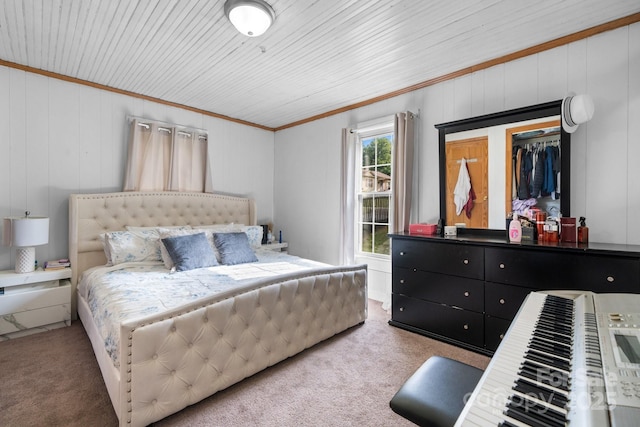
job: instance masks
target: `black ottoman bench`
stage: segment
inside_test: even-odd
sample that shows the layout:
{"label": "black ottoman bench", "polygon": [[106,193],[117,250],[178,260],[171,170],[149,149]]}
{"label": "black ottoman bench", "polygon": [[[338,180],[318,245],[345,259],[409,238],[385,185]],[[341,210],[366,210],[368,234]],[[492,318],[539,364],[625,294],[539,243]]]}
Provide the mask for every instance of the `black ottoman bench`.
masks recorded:
{"label": "black ottoman bench", "polygon": [[484,371],[471,366],[448,358],[437,356],[432,356],[408,379],[390,401],[390,406],[394,412],[420,426],[431,427],[449,427],[453,426],[463,409],[467,399],[478,383]]}

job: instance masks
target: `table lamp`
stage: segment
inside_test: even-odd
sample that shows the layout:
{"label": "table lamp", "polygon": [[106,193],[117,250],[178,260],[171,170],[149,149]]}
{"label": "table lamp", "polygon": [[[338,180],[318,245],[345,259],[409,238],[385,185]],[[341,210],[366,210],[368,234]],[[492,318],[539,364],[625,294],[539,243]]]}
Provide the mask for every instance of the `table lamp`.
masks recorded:
{"label": "table lamp", "polygon": [[30,212],[26,211],[24,217],[12,217],[4,218],[4,223],[3,244],[6,246],[12,246],[17,247],[15,269],[15,273],[29,273],[35,270],[35,246],[40,245],[47,244],[49,235],[49,217],[30,217]]}

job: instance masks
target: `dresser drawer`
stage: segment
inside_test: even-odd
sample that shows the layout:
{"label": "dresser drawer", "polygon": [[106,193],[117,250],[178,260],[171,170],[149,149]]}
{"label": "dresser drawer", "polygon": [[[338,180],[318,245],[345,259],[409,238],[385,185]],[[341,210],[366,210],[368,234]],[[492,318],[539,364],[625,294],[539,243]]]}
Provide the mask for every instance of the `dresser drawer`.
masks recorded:
{"label": "dresser drawer", "polygon": [[492,351],[496,351],[501,342],[505,335],[511,323],[511,321],[490,316],[486,316],[485,321],[485,349]]}
{"label": "dresser drawer", "polygon": [[599,293],[640,293],[640,260],[636,259],[619,257],[595,256],[585,256],[585,261],[581,267],[576,273],[576,282],[579,284],[578,289],[584,289]]}
{"label": "dresser drawer", "polygon": [[615,257],[569,253],[500,249],[496,248],[485,248],[485,277],[487,281],[506,284],[513,284],[542,290],[551,289],[561,289],[588,290],[596,292],[638,292],[640,287],[640,260],[631,258]]}
{"label": "dresser drawer", "polygon": [[401,294],[415,298],[462,308],[479,312],[484,312],[484,281],[428,272],[412,269],[402,268],[394,266],[392,270],[392,285],[393,293]]}
{"label": "dresser drawer", "polygon": [[522,287],[485,282],[485,313],[491,316],[509,320],[513,319],[518,310],[526,297],[533,289],[526,288]]}
{"label": "dresser drawer", "polygon": [[482,314],[416,299],[401,295],[393,294],[392,299],[392,320],[399,322],[448,338],[463,342],[478,347],[483,347],[484,341],[484,319]]}
{"label": "dresser drawer", "polygon": [[482,280],[484,276],[484,248],[462,244],[452,244],[422,240],[415,240],[394,238],[392,242],[392,261],[394,266],[409,268],[416,268],[420,270]]}
{"label": "dresser drawer", "polygon": [[507,284],[511,284],[540,289],[577,289],[569,287],[575,280],[573,274],[580,266],[580,255],[562,254],[551,252],[486,248],[485,253],[485,279],[490,282]]}

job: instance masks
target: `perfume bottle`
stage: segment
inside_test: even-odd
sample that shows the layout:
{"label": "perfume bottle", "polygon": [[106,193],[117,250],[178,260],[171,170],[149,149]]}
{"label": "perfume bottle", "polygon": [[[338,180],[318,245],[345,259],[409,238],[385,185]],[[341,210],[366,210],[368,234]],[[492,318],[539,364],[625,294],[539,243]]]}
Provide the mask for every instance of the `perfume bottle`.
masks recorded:
{"label": "perfume bottle", "polygon": [[584,217],[580,217],[579,219],[580,225],[577,230],[577,234],[578,242],[581,243],[588,243],[589,232],[589,228],[586,225],[586,218]]}
{"label": "perfume bottle", "polygon": [[518,218],[518,214],[514,212],[513,214],[513,218],[510,223],[509,230],[509,238],[510,242],[521,242],[522,233],[522,229],[521,224]]}

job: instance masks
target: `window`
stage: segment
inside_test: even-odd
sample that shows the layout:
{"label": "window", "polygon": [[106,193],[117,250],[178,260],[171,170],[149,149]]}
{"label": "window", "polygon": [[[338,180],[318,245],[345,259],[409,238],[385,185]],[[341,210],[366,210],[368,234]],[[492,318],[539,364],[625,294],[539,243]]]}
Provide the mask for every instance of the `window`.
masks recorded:
{"label": "window", "polygon": [[367,254],[390,255],[390,241],[388,237],[392,203],[392,145],[394,141],[393,124],[386,127],[366,133],[358,134],[358,152],[356,156],[356,193],[357,197],[356,222],[356,251],[361,254]]}

